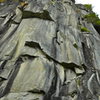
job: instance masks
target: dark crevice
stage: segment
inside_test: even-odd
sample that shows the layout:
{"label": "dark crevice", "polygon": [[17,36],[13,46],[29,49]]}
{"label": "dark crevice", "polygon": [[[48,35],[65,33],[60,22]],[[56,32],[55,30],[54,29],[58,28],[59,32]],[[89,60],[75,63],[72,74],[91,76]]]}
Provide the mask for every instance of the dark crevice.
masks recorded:
{"label": "dark crevice", "polygon": [[0,98],[4,96],[9,93],[10,90],[14,80],[17,75],[18,72],[20,68],[21,62],[22,64],[22,59],[20,57],[16,62],[13,69],[12,70],[8,80],[9,80],[6,85],[6,86],[2,88],[0,95]]}
{"label": "dark crevice", "polygon": [[8,22],[7,24],[6,24],[2,26],[0,26],[0,37],[1,39],[4,34],[5,32],[6,34],[6,32],[9,28],[10,26]]}
{"label": "dark crevice", "polygon": [[17,22],[13,20],[11,20],[11,24],[19,25],[21,21],[19,22]]}
{"label": "dark crevice", "polygon": [[28,92],[36,94],[34,93],[38,94],[42,94],[45,95],[45,92],[43,90],[33,89],[34,90],[29,90]]}
{"label": "dark crevice", "polygon": [[7,61],[6,59],[1,65],[0,68],[0,70],[3,70],[5,65],[6,65]]}
{"label": "dark crevice", "polygon": [[[1,24],[1,26],[0,26],[0,35],[3,34],[7,31],[7,29],[9,29],[10,26],[11,24],[11,21],[14,16],[14,14],[12,16],[10,12],[5,18],[5,20],[7,18],[8,19],[7,22],[5,24],[3,23]],[[8,18],[9,18],[9,19]]]}
{"label": "dark crevice", "polygon": [[25,46],[27,46],[33,48],[37,48],[41,49],[40,45],[38,45],[40,44],[32,41],[26,41]]}
{"label": "dark crevice", "polygon": [[93,56],[91,48],[88,48],[86,41],[85,43],[82,43],[82,48],[85,60],[87,68],[87,69],[91,69],[94,65],[93,62]]}
{"label": "dark crevice", "polygon": [[36,12],[27,11],[23,11],[22,19],[23,17],[23,19],[30,18],[38,18],[46,20],[53,21],[53,20],[50,15],[48,11],[44,10],[43,11],[42,13],[37,12],[35,13]]}
{"label": "dark crevice", "polygon": [[1,39],[10,27],[11,25],[11,17],[3,26],[3,23],[1,24],[0,29],[0,37]]}
{"label": "dark crevice", "polygon": [[[43,49],[41,47],[39,43],[32,41],[26,41],[25,46],[32,48],[39,49],[42,51],[42,52],[46,57],[49,61],[53,59],[48,55],[47,56],[47,52],[46,54]],[[33,56],[32,55],[32,57],[33,57]],[[36,57],[36,56],[35,55],[35,57]]]}
{"label": "dark crevice", "polygon": [[[15,32],[17,29],[19,25],[10,33],[10,34],[6,39],[1,42],[0,41],[0,46],[4,45],[2,44],[6,42],[3,41],[8,41],[13,35],[14,33],[15,35]],[[1,39],[2,39],[4,35],[3,35]]]}
{"label": "dark crevice", "polygon": [[66,63],[62,62],[61,65],[65,67],[63,68],[67,68],[68,70],[68,68],[74,71],[74,69],[75,67],[80,68],[82,67],[74,63]]}
{"label": "dark crevice", "polygon": [[56,92],[57,85],[58,75],[55,63],[54,64],[54,72],[55,74],[53,80],[52,78],[52,83],[50,89],[46,95],[45,95],[43,100],[52,100],[52,98]]}
{"label": "dark crevice", "polygon": [[19,57],[21,58],[23,62],[27,60],[32,60],[36,58],[38,56],[33,56],[26,54],[22,55]]}
{"label": "dark crevice", "polygon": [[59,15],[57,18],[56,28],[55,37],[53,37],[52,42],[52,49],[51,54],[53,55],[51,55],[55,60],[57,55],[56,53],[56,48],[57,50],[56,45],[57,42],[59,45],[59,42],[57,41],[58,37],[59,27],[58,19],[59,21]]}
{"label": "dark crevice", "polygon": [[57,82],[56,77],[54,77],[52,81],[52,85],[51,85],[50,89],[46,95],[45,95],[43,100],[51,100],[52,95],[56,92],[56,80]]}
{"label": "dark crevice", "polygon": [[99,34],[100,36],[100,25],[94,25],[94,27]]}
{"label": "dark crevice", "polygon": [[[41,50],[44,55],[45,55],[48,60],[52,60],[56,63],[60,64],[61,65],[65,68],[70,68],[68,69],[74,70],[74,67],[80,68],[80,66],[74,63],[70,63],[60,62],[56,60],[56,55],[57,57],[56,52],[56,46],[55,48],[56,37],[55,37],[52,42],[52,44],[53,44],[51,53],[52,55],[51,56],[49,55],[42,49],[41,48],[40,44],[36,42],[32,41],[26,41],[25,46],[27,46],[33,48],[37,48]],[[32,57],[34,57],[33,55]],[[53,57],[52,58],[52,56],[53,56]]]}
{"label": "dark crevice", "polygon": [[64,69],[64,79],[63,86],[64,86],[67,79],[66,76],[66,69]]}
{"label": "dark crevice", "polygon": [[53,55],[51,55],[55,60],[56,58],[56,40],[57,40],[55,36],[52,40],[52,49],[51,54]]}

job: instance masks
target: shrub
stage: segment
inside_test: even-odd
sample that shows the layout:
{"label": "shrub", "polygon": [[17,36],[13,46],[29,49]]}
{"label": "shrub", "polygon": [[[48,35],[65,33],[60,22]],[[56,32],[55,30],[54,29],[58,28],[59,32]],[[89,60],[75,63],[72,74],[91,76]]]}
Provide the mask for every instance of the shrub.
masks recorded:
{"label": "shrub", "polygon": [[81,31],[84,32],[90,32],[90,30],[89,30],[85,27],[81,27]]}
{"label": "shrub", "polygon": [[91,12],[83,17],[88,21],[86,22],[89,22],[95,25],[100,25],[100,20],[98,16],[95,12],[92,11],[92,5],[90,4],[85,4],[85,6],[84,4],[85,8],[89,10]]}
{"label": "shrub", "polygon": [[95,25],[96,23],[96,25],[100,25],[100,20],[97,20],[99,21],[96,21]]}
{"label": "shrub", "polygon": [[84,16],[84,17],[87,21],[92,23],[95,24],[99,24],[100,26],[100,20],[97,14],[93,13],[91,13]]}
{"label": "shrub", "polygon": [[90,4],[85,4],[84,6],[87,10],[92,11],[92,5]]}

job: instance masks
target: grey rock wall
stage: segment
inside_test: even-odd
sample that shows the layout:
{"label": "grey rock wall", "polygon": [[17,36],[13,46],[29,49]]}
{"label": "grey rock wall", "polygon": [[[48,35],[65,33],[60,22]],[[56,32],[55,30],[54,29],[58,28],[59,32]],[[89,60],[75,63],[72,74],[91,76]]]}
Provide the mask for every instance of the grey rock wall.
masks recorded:
{"label": "grey rock wall", "polygon": [[[76,5],[74,0],[28,0],[24,2],[17,0],[16,2],[11,0],[10,2],[5,1],[4,3],[0,3],[0,100],[100,100],[100,41],[100,36],[91,23],[88,23],[83,17],[89,12],[83,7],[85,6]],[[80,28],[81,26],[87,28],[90,32],[83,32]]]}

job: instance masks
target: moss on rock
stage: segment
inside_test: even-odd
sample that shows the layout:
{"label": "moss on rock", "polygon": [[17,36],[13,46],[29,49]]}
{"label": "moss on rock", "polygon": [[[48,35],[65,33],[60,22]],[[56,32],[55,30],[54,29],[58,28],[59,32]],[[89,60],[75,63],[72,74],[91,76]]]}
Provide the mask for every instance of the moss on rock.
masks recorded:
{"label": "moss on rock", "polygon": [[85,27],[82,26],[81,29],[82,32],[90,32],[90,30],[89,30]]}

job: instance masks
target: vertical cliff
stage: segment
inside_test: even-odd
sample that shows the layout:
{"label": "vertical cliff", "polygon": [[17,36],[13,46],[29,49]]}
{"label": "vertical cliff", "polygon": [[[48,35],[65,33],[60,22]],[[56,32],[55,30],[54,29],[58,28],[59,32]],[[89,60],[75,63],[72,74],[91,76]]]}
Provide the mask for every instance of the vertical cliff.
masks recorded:
{"label": "vertical cliff", "polygon": [[83,17],[90,12],[82,5],[76,5],[74,0],[24,0],[26,1],[18,0],[5,0],[2,2],[0,2],[0,100],[100,100],[100,34],[96,30],[93,25]]}

